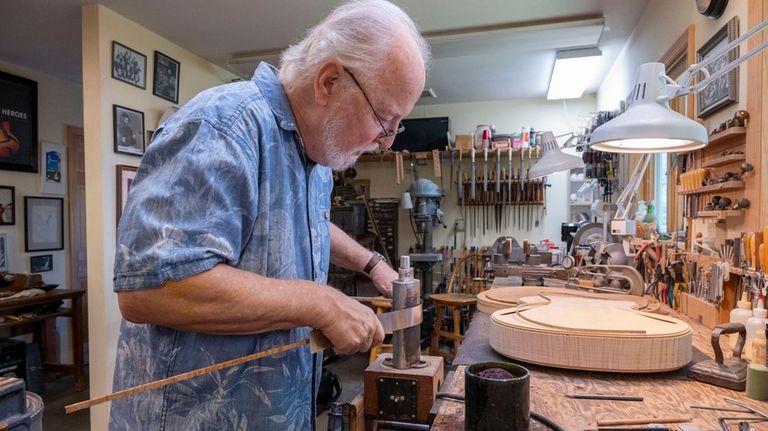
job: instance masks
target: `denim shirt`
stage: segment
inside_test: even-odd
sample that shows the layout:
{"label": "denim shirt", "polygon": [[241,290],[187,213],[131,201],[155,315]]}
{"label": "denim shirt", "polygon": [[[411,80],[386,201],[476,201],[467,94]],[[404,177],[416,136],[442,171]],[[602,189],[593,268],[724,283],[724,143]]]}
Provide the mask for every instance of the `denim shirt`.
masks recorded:
{"label": "denim shirt", "polygon": [[[119,224],[114,271],[114,291],[160,288],[167,280],[180,280],[223,264],[277,279],[304,279],[326,284],[330,253],[330,217],[331,170],[306,159],[289,102],[271,66],[261,63],[251,81],[233,83],[209,89],[196,96],[158,129],[139,166]],[[314,401],[322,358],[304,347],[112,402],[109,428],[113,430],[314,430]],[[183,331],[150,324],[136,324],[121,321],[113,386],[115,391],[250,354],[308,337],[309,327],[275,331],[256,335],[224,336]]]}

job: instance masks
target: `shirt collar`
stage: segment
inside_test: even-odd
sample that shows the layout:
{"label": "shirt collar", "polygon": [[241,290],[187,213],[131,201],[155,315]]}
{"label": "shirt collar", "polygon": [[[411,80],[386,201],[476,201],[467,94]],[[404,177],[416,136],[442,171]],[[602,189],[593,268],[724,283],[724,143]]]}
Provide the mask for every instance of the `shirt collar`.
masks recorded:
{"label": "shirt collar", "polygon": [[278,123],[281,128],[290,131],[298,132],[296,121],[286,94],[277,76],[278,70],[268,63],[261,62],[255,71],[252,80],[259,88],[271,110],[278,119]]}

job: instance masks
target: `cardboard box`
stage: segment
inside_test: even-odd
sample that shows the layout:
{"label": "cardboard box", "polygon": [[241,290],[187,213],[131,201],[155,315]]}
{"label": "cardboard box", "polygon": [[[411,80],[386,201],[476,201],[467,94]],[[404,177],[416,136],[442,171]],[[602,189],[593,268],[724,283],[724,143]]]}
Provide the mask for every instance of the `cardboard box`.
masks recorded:
{"label": "cardboard box", "polygon": [[456,135],[455,145],[457,149],[470,150],[473,146],[473,135]]}

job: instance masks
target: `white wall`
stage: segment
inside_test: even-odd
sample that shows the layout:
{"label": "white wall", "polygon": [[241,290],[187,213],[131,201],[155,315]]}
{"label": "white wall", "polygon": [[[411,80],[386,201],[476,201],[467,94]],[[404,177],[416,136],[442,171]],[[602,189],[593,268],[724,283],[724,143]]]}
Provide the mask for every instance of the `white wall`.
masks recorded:
{"label": "white wall", "polygon": [[[697,50],[735,15],[739,17],[739,34],[745,34],[748,25],[747,16],[748,0],[730,0],[723,16],[716,20],[711,20],[698,14],[694,1],[685,1],[652,0],[644,12],[631,36],[600,87],[597,96],[597,107],[602,110],[610,110],[618,108],[620,100],[624,100],[629,93],[639,65],[649,62],[657,62],[687,28],[691,24],[695,24],[695,46]],[[746,67],[742,66],[739,70],[739,94],[737,103],[724,108],[704,121],[707,130],[711,130],[724,121],[733,116],[733,112],[739,109],[746,109],[747,80]],[[740,49],[742,54],[746,53],[746,43]]]}
{"label": "white wall", "polygon": [[[551,130],[557,135],[576,129],[578,116],[587,115],[595,110],[595,98],[591,95],[586,95],[580,99],[564,101],[548,101],[544,99],[521,99],[437,105],[417,106],[408,118],[415,118],[449,116],[451,134],[472,134],[478,124],[494,124],[498,133],[512,133],[524,127],[533,127],[537,130]],[[492,218],[493,231],[480,232],[473,237],[467,232],[466,246],[490,246],[499,235],[512,235],[521,242],[525,239],[537,241],[547,238],[559,243],[560,235],[560,223],[569,221],[568,213],[569,179],[565,172],[548,177],[552,186],[547,191],[547,215],[541,219],[540,226],[529,231],[518,230],[516,220],[513,228],[496,233]],[[371,179],[371,197],[399,197],[409,187],[411,182],[406,158],[406,178],[401,186],[395,183],[395,163],[391,160],[384,162],[361,162],[357,164],[358,178]],[[449,159],[445,159],[443,165],[443,181],[446,197],[443,201],[446,229],[436,228],[433,242],[436,247],[453,244],[453,225],[459,216],[456,187],[450,192],[448,178],[450,171]],[[399,213],[398,254],[408,253],[408,247],[416,242],[409,223],[407,210]],[[427,165],[417,167],[418,177],[430,179],[440,186],[440,180],[434,177],[431,159]],[[464,172],[469,173],[470,162],[464,158]],[[482,165],[478,156],[477,170],[479,176],[482,172]],[[520,161],[515,156],[512,167],[518,169]],[[489,155],[489,170],[494,168],[493,158]],[[462,247],[461,233],[458,238],[458,246]],[[502,166],[507,166],[506,158],[502,158]],[[458,168],[454,166],[454,176]]]}
{"label": "white wall", "polygon": [[[8,234],[9,244],[10,272],[19,273],[30,273],[30,256],[53,254],[53,271],[41,273],[45,282],[49,284],[58,284],[60,288],[68,288],[69,274],[69,232],[67,228],[69,220],[67,195],[44,195],[41,191],[41,173],[35,173],[0,170],[0,185],[9,185],[15,187],[16,208],[14,208],[16,224],[12,226],[0,226],[0,233]],[[40,152],[40,142],[48,142],[62,145],[66,144],[66,125],[81,127],[83,123],[82,110],[82,85],[64,80],[10,63],[0,61],[0,70],[38,82],[38,152]],[[24,196],[64,197],[64,249],[57,251],[35,252],[25,252],[24,233],[25,226],[24,215]],[[70,363],[72,358],[69,339],[69,318],[58,318],[60,360],[65,363]],[[45,170],[38,159],[38,170]]]}
{"label": "white wall", "polygon": [[[117,104],[144,112],[146,130],[154,130],[163,111],[172,104],[152,95],[153,52],[157,50],[180,62],[180,90],[179,101],[181,105],[203,89],[229,82],[234,76],[99,4],[83,5],[83,93],[85,128],[86,188],[88,231],[88,273],[90,360],[90,392],[93,397],[111,392],[117,339],[121,320],[112,283],[116,228],[115,199],[115,168],[116,164],[139,165],[139,157],[113,153],[112,105]],[[111,78],[111,44],[115,40],[147,56],[147,88],[143,90]],[[102,430],[107,428],[109,404],[91,409],[91,430]]]}

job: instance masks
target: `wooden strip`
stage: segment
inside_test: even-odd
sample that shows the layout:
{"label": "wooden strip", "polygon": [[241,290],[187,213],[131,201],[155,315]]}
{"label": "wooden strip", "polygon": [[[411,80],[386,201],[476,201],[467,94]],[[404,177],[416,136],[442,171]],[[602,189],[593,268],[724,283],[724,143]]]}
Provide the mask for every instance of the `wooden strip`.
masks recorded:
{"label": "wooden strip", "polygon": [[638,425],[654,423],[678,423],[691,422],[692,418],[689,416],[682,416],[680,417],[645,418],[614,420],[598,420],[596,425],[600,426],[631,425]]}
{"label": "wooden strip", "polygon": [[[763,206],[762,192],[768,185],[768,177],[765,173],[768,168],[768,157],[763,157],[763,149],[768,139],[768,100],[765,89],[768,84],[768,52],[764,51],[751,59],[746,63],[747,71],[746,91],[747,95],[746,108],[750,115],[746,132],[746,143],[745,154],[747,159],[754,165],[755,169],[751,175],[747,175],[745,179],[746,184],[745,197],[750,200],[752,209],[746,213],[743,231],[757,231],[768,222],[768,210]],[[749,0],[747,14],[748,26],[750,30],[768,17],[768,0]],[[765,40],[764,31],[755,35],[747,41],[747,49],[752,50]]]}
{"label": "wooden strip", "polygon": [[68,414],[88,408],[110,401],[127,397],[182,381],[247,362],[259,359],[301,347],[310,344],[310,338],[302,340],[276,347],[249,355],[194,370],[163,379],[126,389],[107,395],[69,405],[65,407],[65,412]]}

